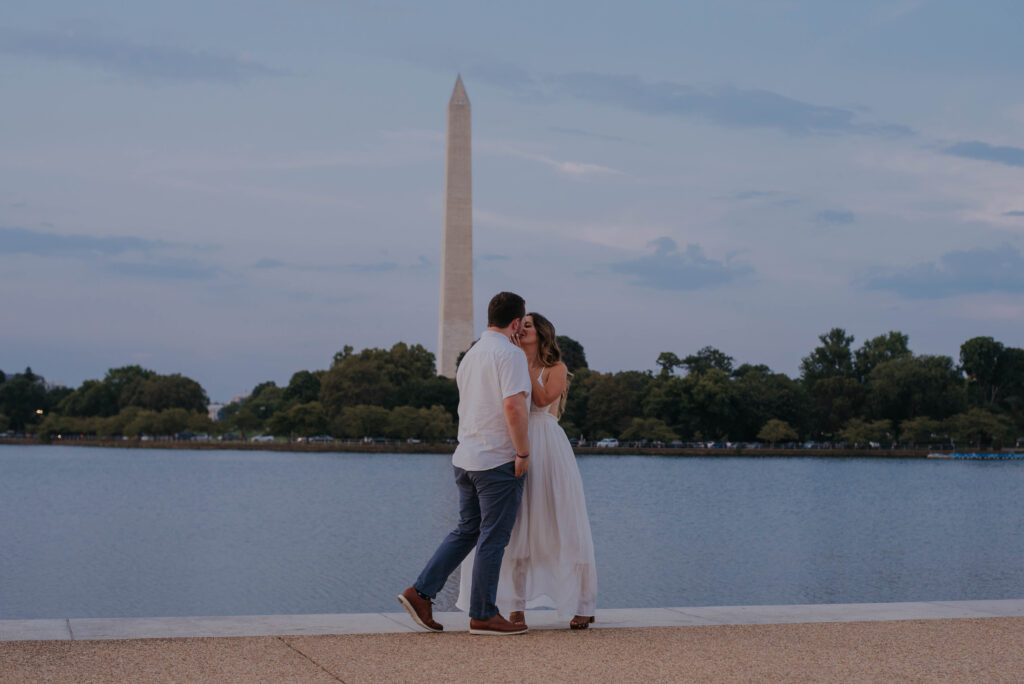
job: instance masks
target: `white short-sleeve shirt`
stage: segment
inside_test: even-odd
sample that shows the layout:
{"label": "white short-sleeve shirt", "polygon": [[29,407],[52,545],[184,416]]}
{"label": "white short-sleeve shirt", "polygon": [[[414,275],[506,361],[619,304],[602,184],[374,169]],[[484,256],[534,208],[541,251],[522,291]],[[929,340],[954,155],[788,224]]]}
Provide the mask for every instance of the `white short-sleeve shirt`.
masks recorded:
{"label": "white short-sleeve shirt", "polygon": [[501,333],[487,330],[466,353],[459,365],[456,378],[459,391],[459,408],[458,445],[452,457],[453,465],[468,471],[488,470],[515,460],[516,451],[505,419],[503,399],[525,391],[528,408],[531,391],[528,363],[524,352]]}

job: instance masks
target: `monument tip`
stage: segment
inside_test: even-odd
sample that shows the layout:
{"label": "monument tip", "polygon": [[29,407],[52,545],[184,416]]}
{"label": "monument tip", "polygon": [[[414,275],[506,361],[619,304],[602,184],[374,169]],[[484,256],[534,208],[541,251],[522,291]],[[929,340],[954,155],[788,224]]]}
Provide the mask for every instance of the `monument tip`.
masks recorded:
{"label": "monument tip", "polygon": [[463,82],[461,78],[461,74],[457,74],[457,78],[455,84],[450,101],[450,104],[469,104],[469,100]]}

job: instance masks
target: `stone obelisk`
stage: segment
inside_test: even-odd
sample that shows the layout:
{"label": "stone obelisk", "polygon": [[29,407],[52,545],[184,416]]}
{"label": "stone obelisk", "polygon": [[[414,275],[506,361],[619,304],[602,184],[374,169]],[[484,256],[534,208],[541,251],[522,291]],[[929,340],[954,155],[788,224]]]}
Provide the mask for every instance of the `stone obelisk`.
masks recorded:
{"label": "stone obelisk", "polygon": [[457,357],[470,347],[474,338],[473,311],[471,143],[470,104],[460,75],[456,81],[447,109],[447,120],[441,270],[437,371],[439,375],[455,378]]}

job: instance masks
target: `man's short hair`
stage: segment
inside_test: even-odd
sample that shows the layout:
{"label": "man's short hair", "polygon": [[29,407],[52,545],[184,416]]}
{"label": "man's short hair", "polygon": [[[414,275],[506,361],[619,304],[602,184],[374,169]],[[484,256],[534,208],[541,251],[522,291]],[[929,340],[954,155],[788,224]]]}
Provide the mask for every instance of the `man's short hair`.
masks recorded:
{"label": "man's short hair", "polygon": [[520,296],[511,292],[500,292],[491,299],[488,308],[488,327],[504,328],[511,324],[513,320],[522,318],[526,315],[525,300]]}

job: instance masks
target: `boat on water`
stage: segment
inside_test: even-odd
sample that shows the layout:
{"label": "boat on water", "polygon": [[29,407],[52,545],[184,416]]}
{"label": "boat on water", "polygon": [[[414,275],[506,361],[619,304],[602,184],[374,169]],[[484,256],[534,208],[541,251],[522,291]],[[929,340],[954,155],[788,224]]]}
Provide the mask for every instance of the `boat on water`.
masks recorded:
{"label": "boat on water", "polygon": [[1016,452],[984,453],[979,452],[965,453],[953,452],[955,453],[929,453],[926,457],[937,459],[976,460],[1009,460],[1014,459],[1019,460],[1024,459],[1024,452]]}

